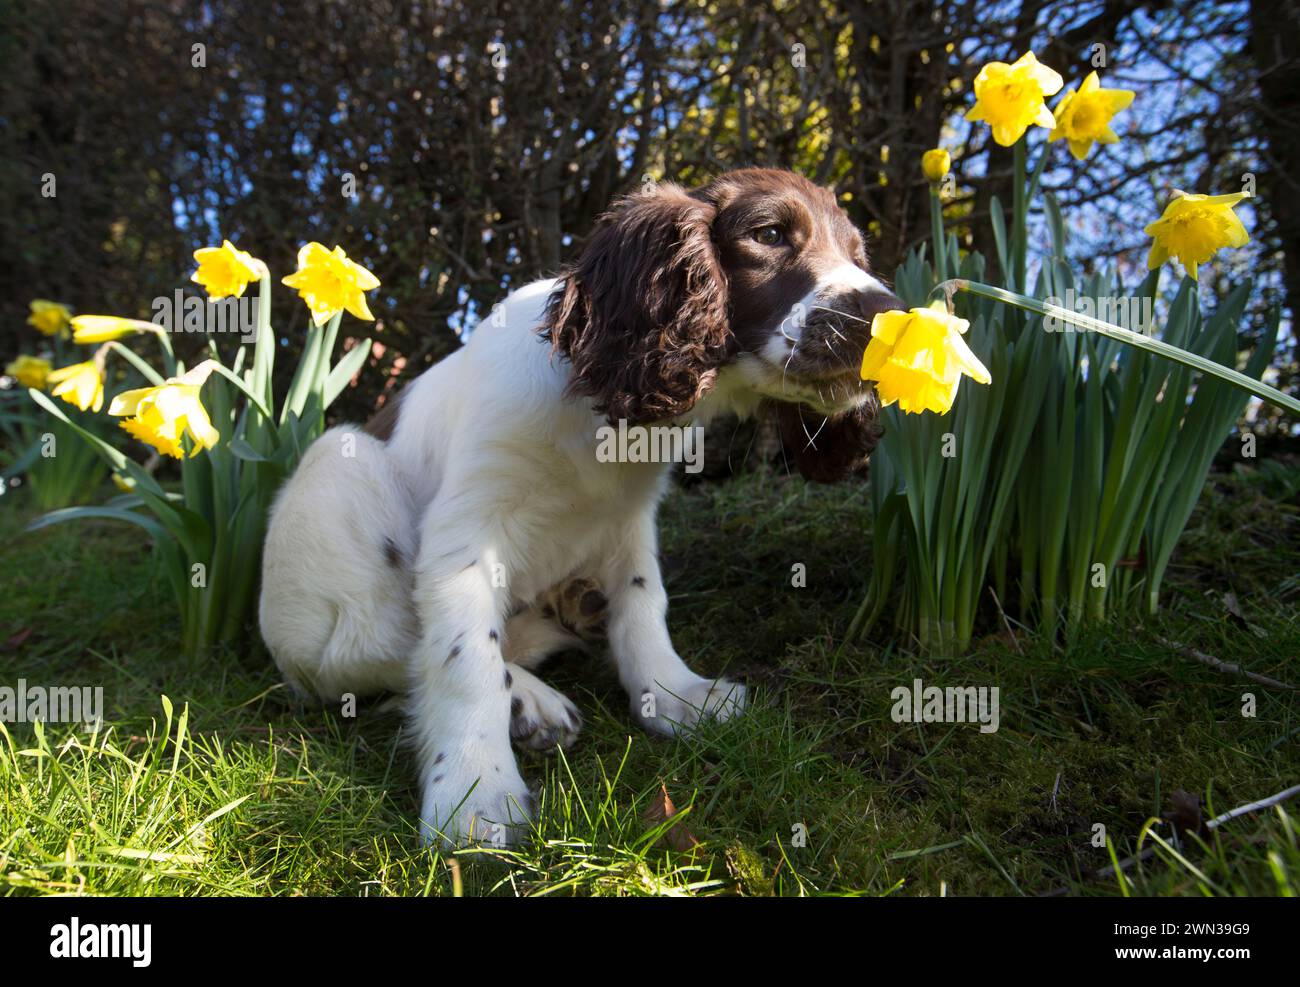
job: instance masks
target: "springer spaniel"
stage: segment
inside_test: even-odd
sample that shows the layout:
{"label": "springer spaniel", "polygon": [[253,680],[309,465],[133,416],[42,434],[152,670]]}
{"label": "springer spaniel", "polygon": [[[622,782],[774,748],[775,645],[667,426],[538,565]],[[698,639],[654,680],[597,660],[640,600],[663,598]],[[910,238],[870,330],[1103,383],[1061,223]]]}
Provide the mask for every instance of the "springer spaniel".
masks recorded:
{"label": "springer spaniel", "polygon": [[828,191],[784,170],[748,169],[724,174],[695,192],[664,183],[616,203],[567,272],[514,290],[460,349],[421,375],[366,428],[332,427],[311,446],[272,509],[265,545],[260,606],[261,632],[283,675],[297,690],[331,701],[387,689],[407,693],[422,792],[421,831],[426,840],[505,842],[532,811],[529,790],[518,770],[510,741],[539,749],[572,743],[582,720],[572,703],[533,674],[544,657],[604,633],[636,721],[656,734],[688,730],[703,716],[727,718],[744,707],[744,686],[694,674],[675,652],[666,623],[666,595],[657,558],[656,513],[671,468],[666,463],[599,461],[596,438],[605,426],[692,425],[725,410],[748,415],[764,402],[776,404],[784,444],[805,477],[828,483],[863,467],[879,436],[877,397],[857,373],[873,315],[901,304],[869,271],[863,238]]}

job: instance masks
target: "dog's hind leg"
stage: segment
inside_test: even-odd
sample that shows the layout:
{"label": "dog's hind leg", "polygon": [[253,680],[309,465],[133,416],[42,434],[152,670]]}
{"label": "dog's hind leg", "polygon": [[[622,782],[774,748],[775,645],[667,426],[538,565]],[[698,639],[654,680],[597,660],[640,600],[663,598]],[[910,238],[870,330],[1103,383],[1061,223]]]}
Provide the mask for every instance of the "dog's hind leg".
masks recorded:
{"label": "dog's hind leg", "polygon": [[320,437],[307,451],[299,467],[279,495],[270,516],[263,556],[260,620],[263,637],[285,679],[299,691],[330,703],[346,694],[362,695],[406,688],[406,658],[419,640],[418,621],[412,601],[410,565],[415,555],[415,521],[409,498],[382,442],[354,429],[335,427]]}
{"label": "dog's hind leg", "polygon": [[509,618],[504,629],[503,655],[507,661],[525,668],[536,668],[549,656],[565,650],[591,651],[593,646],[604,639],[607,601],[596,582],[581,576],[563,581],[544,593],[529,606]]}

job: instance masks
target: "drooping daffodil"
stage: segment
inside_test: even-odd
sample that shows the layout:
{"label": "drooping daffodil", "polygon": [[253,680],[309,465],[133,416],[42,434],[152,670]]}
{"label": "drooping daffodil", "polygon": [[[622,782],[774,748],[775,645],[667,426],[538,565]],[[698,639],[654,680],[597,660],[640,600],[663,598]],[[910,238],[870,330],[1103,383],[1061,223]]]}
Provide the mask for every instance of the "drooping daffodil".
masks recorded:
{"label": "drooping daffodil", "polygon": [[52,368],[51,363],[45,359],[23,354],[5,366],[5,374],[14,378],[21,387],[41,390],[45,388],[47,380]]}
{"label": "drooping daffodil", "polygon": [[94,359],[49,372],[46,385],[55,385],[50,392],[83,411],[91,410],[98,412],[103,407],[104,393],[103,387],[104,383],[101,366]]}
{"label": "drooping daffodil", "polygon": [[65,336],[71,317],[70,310],[65,305],[45,299],[35,299],[29,303],[30,313],[26,322],[47,337]]}
{"label": "drooping daffodil", "polygon": [[1247,196],[1246,192],[1214,196],[1184,193],[1175,189],[1176,197],[1168,205],[1159,219],[1145,227],[1145,232],[1154,238],[1148,258],[1148,268],[1155,270],[1173,255],[1182,263],[1193,280],[1198,280],[1198,265],[1207,262],[1220,248],[1245,246],[1250,236],[1233,210],[1234,206]]}
{"label": "drooping daffodil", "polygon": [[183,437],[188,434],[193,441],[189,456],[194,456],[202,449],[212,448],[220,440],[220,433],[213,425],[200,399],[200,389],[214,368],[213,361],[206,361],[180,377],[170,378],[160,385],[126,391],[113,398],[108,413],[114,416],[127,416],[121,425],[128,433],[152,446],[162,453],[177,459],[184,457]]}
{"label": "drooping daffodil", "polygon": [[945,302],[937,301],[927,307],[880,313],[874,317],[871,328],[871,339],[862,358],[861,378],[877,381],[877,392],[884,407],[897,402],[901,411],[918,414],[926,410],[942,414],[951,410],[963,374],[982,384],[991,383],[989,372],[961,338],[969,327],[969,322],[949,314]]}

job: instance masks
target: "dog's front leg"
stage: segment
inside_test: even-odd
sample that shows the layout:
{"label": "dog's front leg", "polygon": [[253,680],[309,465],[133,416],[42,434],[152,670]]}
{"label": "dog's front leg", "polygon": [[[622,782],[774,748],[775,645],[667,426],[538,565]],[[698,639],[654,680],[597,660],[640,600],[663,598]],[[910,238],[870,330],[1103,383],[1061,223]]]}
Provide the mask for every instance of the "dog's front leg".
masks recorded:
{"label": "dog's front leg", "polygon": [[742,710],[745,702],[745,686],[724,679],[712,680],[695,674],[674,651],[666,623],[667,597],[659,567],[654,513],[648,511],[625,530],[601,568],[601,581],[609,601],[608,638],[621,683],[629,695],[633,716],[649,731],[668,735],[692,728],[703,715],[724,719]]}
{"label": "dog's front leg", "polygon": [[478,839],[500,844],[511,842],[530,814],[531,800],[510,746],[511,676],[502,657],[503,624],[508,602],[507,575],[514,560],[501,555],[507,541],[480,518],[440,511],[436,502],[425,522],[417,571],[416,599],[423,630],[421,643],[411,660],[410,714],[417,744],[422,801],[421,832],[426,842],[440,840],[455,845]]}

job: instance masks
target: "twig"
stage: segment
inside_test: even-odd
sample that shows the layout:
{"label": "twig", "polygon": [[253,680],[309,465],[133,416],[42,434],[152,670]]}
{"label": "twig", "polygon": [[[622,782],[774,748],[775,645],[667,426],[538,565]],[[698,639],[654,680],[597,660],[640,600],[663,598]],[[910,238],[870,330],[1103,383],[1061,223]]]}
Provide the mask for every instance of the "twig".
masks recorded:
{"label": "twig", "polygon": [[1206,824],[1208,828],[1213,829],[1226,822],[1241,815],[1276,805],[1300,793],[1300,785],[1296,785],[1270,797],[1238,807],[1220,815]]}
{"label": "twig", "polygon": [[[1300,785],[1299,784],[1261,800],[1237,807],[1216,817],[1206,823],[1206,829],[1214,829],[1227,822],[1242,815],[1271,807],[1300,794]],[[1135,863],[1149,859],[1157,850],[1153,845],[1121,861],[1118,866],[1118,870],[1125,871]],[[1099,880],[1113,875],[1117,869],[1115,865],[1110,865],[1087,876],[1086,881]],[[1040,897],[1058,897],[1069,893],[1072,887],[1067,885],[1045,893]]]}
{"label": "twig", "polygon": [[1018,638],[1012,629],[1008,618],[1002,606],[993,586],[989,585],[988,590],[994,601],[1007,633],[1015,649],[1018,654],[1023,654]]}
{"label": "twig", "polygon": [[1217,670],[1228,674],[1241,675],[1250,680],[1271,687],[1294,691],[1297,687],[1278,680],[1245,670],[1239,665],[1227,662],[1188,646],[1156,636],[1157,641],[1167,647]]}

